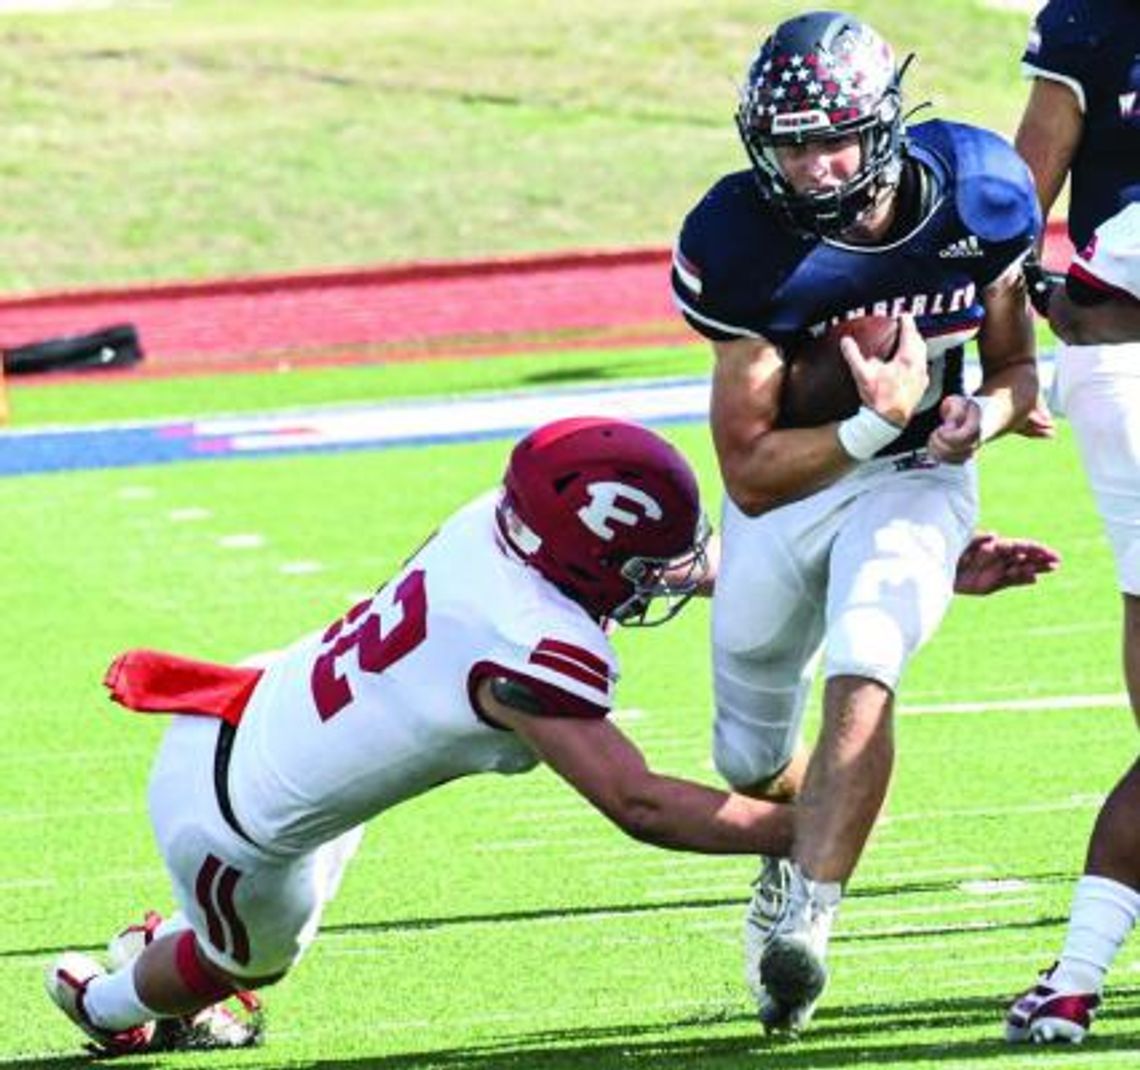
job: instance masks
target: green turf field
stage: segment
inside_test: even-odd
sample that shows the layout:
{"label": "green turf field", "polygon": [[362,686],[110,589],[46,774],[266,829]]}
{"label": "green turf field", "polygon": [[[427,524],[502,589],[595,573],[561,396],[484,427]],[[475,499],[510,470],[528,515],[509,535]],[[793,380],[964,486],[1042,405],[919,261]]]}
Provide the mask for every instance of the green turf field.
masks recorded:
{"label": "green turf field", "polygon": [[[268,994],[271,1039],[263,1050],[225,1058],[183,1056],[141,1060],[139,1065],[362,1067],[717,1067],[923,1067],[1132,1066],[1140,1037],[1140,955],[1133,941],[1114,969],[1107,1013],[1083,1052],[1009,1053],[997,1038],[1003,1004],[1054,954],[1095,809],[1135,746],[1116,665],[1116,596],[1109,561],[1066,434],[1056,445],[1009,440],[988,449],[985,522],[1052,540],[1066,555],[1064,570],[1037,589],[957,603],[936,642],[914,664],[901,694],[898,774],[887,816],[853,885],[833,943],[834,983],[810,1033],[796,1045],[762,1039],[750,1014],[740,975],[738,928],[752,863],[668,854],[627,841],[546,773],[458,782],[375,822],[313,952],[294,976]],[[160,725],[118,712],[101,698],[100,672],[118,649],[143,643],[224,659],[271,647],[330,619],[387,573],[438,518],[499,475],[505,442],[449,447],[91,472],[0,480],[5,556],[0,687],[5,792],[0,818],[0,980],[8,1002],[0,1023],[0,1057],[20,1065],[71,1066],[78,1036],[40,993],[40,969],[59,947],[97,947],[144,906],[166,907],[163,876],[150,842],[142,798],[148,760]],[[626,726],[661,768],[711,779],[704,604],[661,631],[619,636],[626,672],[618,699]],[[692,426],[671,435],[698,463],[710,495],[716,486],[705,430]],[[261,535],[256,546],[226,547],[232,535]],[[1104,703],[1096,708],[1064,708],[1073,699]]]}
{"label": "green turf field", "polygon": [[711,352],[703,341],[686,346],[619,349],[584,349],[494,357],[490,359],[443,359],[391,364],[367,364],[326,368],[296,368],[289,371],[185,376],[173,381],[144,376],[105,374],[62,382],[41,375],[9,380],[11,426],[25,429],[54,424],[72,425],[189,417],[342,404],[381,404],[400,399],[591,384],[662,377],[707,375],[711,367]]}
{"label": "green turf field", "polygon": [[[1057,444],[1003,441],[985,451],[985,523],[1052,541],[1066,555],[1063,570],[1039,588],[956,604],[936,641],[913,664],[900,697],[898,774],[886,817],[853,884],[833,941],[834,982],[810,1032],[796,1044],[764,1040],[749,1009],[740,970],[739,923],[754,863],[672,854],[629,843],[548,774],[460,781],[385,816],[374,825],[315,946],[295,975],[267,994],[271,1025],[266,1048],[230,1057],[139,1058],[126,1065],[483,1070],[768,1070],[880,1066],[896,1069],[1132,1068],[1140,1057],[1140,946],[1134,937],[1112,972],[1106,1012],[1084,1051],[1011,1052],[997,1039],[1004,1006],[1055,953],[1097,805],[1136,749],[1117,664],[1118,601],[1111,564],[1065,427]],[[329,0],[191,1],[0,18],[8,134],[0,151],[7,206],[0,242],[2,291],[592,246],[669,243],[682,214],[716,174],[744,163],[731,126],[734,85],[761,30],[799,6],[785,1],[610,0]],[[382,579],[440,517],[500,475],[506,442],[294,457],[0,479],[2,800],[0,804],[0,1065],[84,1066],[76,1033],[42,996],[40,971],[59,948],[97,948],[146,907],[168,906],[142,797],[158,723],[120,713],[102,698],[101,672],[120,648],[148,644],[212,658],[239,658],[324,624]],[[697,374],[709,365],[703,345],[672,351],[584,352],[473,363],[294,371],[272,383],[259,376],[12,386],[17,425],[153,418],[297,405],[660,374]],[[972,0],[868,0],[851,6],[919,56],[910,98],[1010,133],[1026,91],[1015,73],[1027,16]],[[710,780],[707,607],[699,604],[663,631],[618,637],[627,672],[618,697],[624,724],[660,768]],[[706,431],[692,426],[671,434],[699,465],[711,500],[717,485]]]}

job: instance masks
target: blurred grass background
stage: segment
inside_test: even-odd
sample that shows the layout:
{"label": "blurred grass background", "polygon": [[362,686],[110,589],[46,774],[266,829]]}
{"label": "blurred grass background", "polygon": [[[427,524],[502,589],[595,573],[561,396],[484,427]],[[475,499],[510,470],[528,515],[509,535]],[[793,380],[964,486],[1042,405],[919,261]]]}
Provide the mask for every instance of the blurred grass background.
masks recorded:
{"label": "blurred grass background", "polygon": [[[786,2],[663,0],[308,0],[186,0],[45,13],[0,14],[0,85],[6,105],[0,151],[5,224],[0,228],[0,293],[587,247],[670,244],[683,215],[716,175],[745,165],[731,122],[736,90],[759,39],[777,22],[805,6]],[[1026,93],[1016,71],[1030,17],[1025,11],[968,0],[915,5],[906,0],[867,0],[846,5],[893,40],[899,55],[919,54],[906,82],[909,103],[934,102],[932,113],[979,122],[1011,135]]]}

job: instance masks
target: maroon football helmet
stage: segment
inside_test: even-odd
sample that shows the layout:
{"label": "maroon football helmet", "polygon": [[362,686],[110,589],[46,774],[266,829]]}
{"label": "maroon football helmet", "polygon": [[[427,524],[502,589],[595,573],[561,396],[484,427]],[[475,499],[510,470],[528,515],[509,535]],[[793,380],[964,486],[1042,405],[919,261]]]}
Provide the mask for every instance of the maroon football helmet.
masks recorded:
{"label": "maroon football helmet", "polygon": [[[785,21],[763,42],[749,69],[746,84],[742,87],[736,121],[763,196],[798,230],[829,236],[839,233],[875,202],[883,191],[899,182],[903,147],[903,122],[899,71],[890,45],[869,26],[849,14],[818,10]],[[783,145],[844,137],[858,133],[862,152],[860,170],[838,190],[798,193],[784,177],[774,150]]]}
{"label": "maroon football helmet", "polygon": [[700,506],[697,479],[683,456],[659,435],[639,425],[607,418],[582,417],[554,421],[531,432],[513,449],[504,478],[504,492],[497,511],[499,529],[513,551],[597,619],[607,618],[625,625],[661,624],[679,611],[705,575],[709,528]]}

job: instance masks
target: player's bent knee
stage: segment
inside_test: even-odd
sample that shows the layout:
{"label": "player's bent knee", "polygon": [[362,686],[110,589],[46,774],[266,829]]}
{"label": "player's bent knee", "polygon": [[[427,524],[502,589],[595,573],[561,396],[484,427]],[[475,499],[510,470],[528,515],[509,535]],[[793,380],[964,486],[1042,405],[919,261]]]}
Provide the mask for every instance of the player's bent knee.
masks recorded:
{"label": "player's bent knee", "polygon": [[714,765],[721,777],[736,790],[751,795],[782,798],[788,794],[787,787],[781,784],[781,775],[791,762],[794,753],[769,752],[762,749],[748,750],[719,739],[714,744]]}

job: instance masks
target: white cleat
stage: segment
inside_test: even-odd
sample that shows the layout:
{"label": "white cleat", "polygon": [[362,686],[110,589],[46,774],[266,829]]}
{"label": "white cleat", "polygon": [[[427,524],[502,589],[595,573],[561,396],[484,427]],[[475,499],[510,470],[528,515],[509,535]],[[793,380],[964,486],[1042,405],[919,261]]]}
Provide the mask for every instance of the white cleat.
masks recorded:
{"label": "white cleat", "polygon": [[150,1022],[119,1031],[106,1030],[96,1025],[89,1016],[84,1005],[84,1000],[88,986],[93,979],[105,974],[103,967],[89,956],[76,952],[65,952],[50,965],[45,975],[45,987],[49,997],[70,1020],[93,1041],[87,1047],[98,1055],[112,1056],[151,1051],[155,1032],[154,1023]]}
{"label": "white cleat", "polygon": [[839,899],[836,893],[826,894],[819,884],[803,877],[797,867],[793,867],[786,907],[771,930],[760,959],[760,974],[763,986],[759,1009],[761,1021],[767,1031],[799,1032],[809,1023],[816,1005],[826,986],[829,976],[825,958],[832,924],[838,908]]}
{"label": "white cleat", "polygon": [[761,958],[772,929],[785,909],[792,875],[792,865],[788,859],[763,856],[760,870],[752,885],[752,893],[744,918],[744,964],[746,985],[758,1004],[764,994],[761,973]]}
{"label": "white cleat", "polygon": [[1005,1039],[1010,1043],[1063,1043],[1080,1044],[1090,1029],[1100,1003],[1100,997],[1097,993],[1063,992],[1049,984],[1057,964],[1041,973],[1036,985],[1021,995],[1010,1007],[1005,1021]]}

